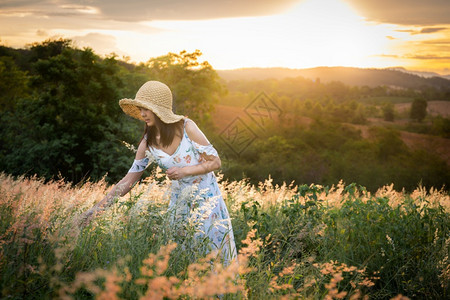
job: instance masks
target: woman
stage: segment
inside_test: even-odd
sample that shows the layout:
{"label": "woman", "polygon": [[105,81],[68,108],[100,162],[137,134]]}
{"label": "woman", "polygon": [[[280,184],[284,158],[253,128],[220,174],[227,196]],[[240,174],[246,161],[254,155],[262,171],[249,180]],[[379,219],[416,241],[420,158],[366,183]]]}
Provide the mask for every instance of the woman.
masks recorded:
{"label": "woman", "polygon": [[[115,185],[111,191],[98,203],[83,215],[86,224],[98,212],[103,210],[112,203],[115,197],[122,196],[128,193],[132,187],[141,177],[150,160],[146,154],[147,149],[156,162],[165,172],[172,181],[169,209],[172,214],[172,225],[178,228],[182,228],[189,217],[197,226],[196,240],[206,240],[210,250],[220,250],[221,256],[226,265],[237,256],[232,228],[227,209],[222,197],[213,171],[219,169],[221,165],[221,161],[216,151],[193,121],[172,112],[172,93],[166,85],[157,81],[148,81],[138,90],[135,99],[121,99],[119,104],[125,113],[146,123],[144,135],[139,145],[134,162],[127,175]],[[184,195],[189,193],[190,197]]]}

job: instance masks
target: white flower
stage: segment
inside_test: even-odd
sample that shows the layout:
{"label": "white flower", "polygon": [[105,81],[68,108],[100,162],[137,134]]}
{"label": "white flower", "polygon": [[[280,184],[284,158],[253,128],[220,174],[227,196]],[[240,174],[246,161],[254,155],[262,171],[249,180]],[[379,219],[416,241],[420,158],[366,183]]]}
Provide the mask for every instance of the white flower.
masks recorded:
{"label": "white flower", "polygon": [[156,159],[154,155],[148,150],[146,150],[145,153],[146,158],[150,159],[149,160],[148,165],[149,165],[154,162],[156,161]]}
{"label": "white flower", "polygon": [[[145,150],[145,157],[149,159],[149,161],[148,165],[149,165],[157,160],[156,159],[154,155],[148,150]],[[137,152],[137,150],[135,146],[128,143],[124,141],[121,142],[127,147],[127,148],[135,153]]]}
{"label": "white flower", "polygon": [[386,233],[386,238],[389,244],[392,246],[393,250],[395,250],[395,247],[393,239],[388,235]]}
{"label": "white flower", "polygon": [[124,141],[121,142],[130,150],[134,152],[137,152],[137,150],[134,145],[132,145]]}

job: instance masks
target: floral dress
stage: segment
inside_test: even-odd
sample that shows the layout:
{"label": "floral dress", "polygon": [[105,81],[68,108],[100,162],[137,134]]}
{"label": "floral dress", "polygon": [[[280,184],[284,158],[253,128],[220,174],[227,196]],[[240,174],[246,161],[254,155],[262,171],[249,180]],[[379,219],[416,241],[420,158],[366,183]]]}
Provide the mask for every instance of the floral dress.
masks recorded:
{"label": "floral dress", "polygon": [[[177,227],[176,231],[187,234],[186,228],[194,229],[194,237],[195,247],[202,248],[206,252],[213,250],[218,250],[225,265],[229,264],[237,255],[230,217],[213,171],[202,175],[187,176],[179,180],[172,180],[170,201],[168,211],[171,217],[171,225]],[[182,140],[175,152],[171,155],[157,148],[149,147],[149,151],[158,165],[164,170],[174,167],[181,167],[197,165],[204,161],[204,155],[218,156],[217,150],[210,144],[206,146],[201,145],[190,139],[184,127]],[[135,160],[129,172],[141,172],[146,168],[149,162],[149,157],[139,160]],[[190,120],[186,119],[185,124]]]}

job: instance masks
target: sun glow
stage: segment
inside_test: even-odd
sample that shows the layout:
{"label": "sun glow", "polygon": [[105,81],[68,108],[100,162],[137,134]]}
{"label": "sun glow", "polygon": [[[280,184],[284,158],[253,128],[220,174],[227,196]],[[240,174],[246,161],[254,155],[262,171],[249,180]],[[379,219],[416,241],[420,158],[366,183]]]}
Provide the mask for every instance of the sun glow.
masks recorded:
{"label": "sun glow", "polygon": [[387,51],[389,28],[367,23],[345,4],[338,0],[306,0],[285,13],[271,16],[197,21],[160,21],[144,22],[145,25],[163,30],[161,34],[168,36],[168,45],[147,45],[155,50],[159,47],[171,51],[179,45],[188,50],[200,49],[205,53],[205,57],[218,69],[227,69],[240,67],[263,66],[281,66],[295,68],[303,68],[317,66],[382,66],[382,60],[374,55]]}
{"label": "sun glow", "polygon": [[[287,23],[283,28],[293,28],[293,33],[290,39],[292,43],[292,47],[298,50],[300,54],[299,60],[303,61],[303,64],[334,66],[338,65],[353,66],[363,66],[367,64],[370,55],[382,52],[386,46],[386,39],[383,31],[378,27],[369,25],[345,4],[335,0],[311,0],[303,3],[294,9],[283,17]],[[373,61],[368,64],[373,66]]]}
{"label": "sun glow", "polygon": [[344,0],[298,0],[297,4],[284,12],[266,16],[242,17],[203,20],[174,20],[130,21],[107,19],[101,9],[94,6],[80,5],[69,5],[49,6],[45,4],[37,5],[30,9],[0,9],[0,41],[7,46],[22,47],[30,43],[41,42],[47,39],[61,37],[73,39],[79,47],[92,47],[98,54],[105,55],[113,52],[119,55],[129,57],[131,62],[144,62],[151,58],[172,52],[201,50],[203,54],[202,59],[209,61],[215,69],[230,69],[248,67],[273,67],[306,68],[320,66],[374,67],[378,68],[398,66],[444,73],[450,68],[447,52],[450,30],[443,25],[429,26],[425,27],[418,25],[403,26],[392,24],[368,22]]}

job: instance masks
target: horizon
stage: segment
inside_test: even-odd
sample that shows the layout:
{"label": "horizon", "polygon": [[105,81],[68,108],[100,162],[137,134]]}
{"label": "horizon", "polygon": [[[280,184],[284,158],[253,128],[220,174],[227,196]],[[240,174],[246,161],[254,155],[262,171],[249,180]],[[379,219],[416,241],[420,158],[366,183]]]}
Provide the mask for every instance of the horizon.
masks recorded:
{"label": "horizon", "polygon": [[192,52],[198,49],[203,53],[201,60],[208,61],[215,70],[228,70],[261,68],[307,69],[321,67],[350,67],[366,69],[382,69],[401,68],[413,72],[432,72],[442,76],[450,75],[450,2],[443,0],[432,0],[425,3],[420,0],[397,1],[389,0],[370,0],[362,2],[355,0],[253,0],[212,3],[202,0],[177,1],[166,3],[138,0],[131,0],[126,3],[114,0],[107,1],[101,0],[80,3],[73,0],[25,0],[18,2],[8,1],[0,5],[0,44],[14,48],[24,48],[29,44],[57,38],[71,39],[78,48],[90,47],[99,55],[117,54],[119,58],[136,64],[171,52],[177,53],[183,50]]}
{"label": "horizon", "polygon": [[410,69],[408,69],[402,66],[383,67],[377,68],[379,67],[358,67],[336,66],[323,66],[319,65],[317,66],[306,68],[301,68],[279,67],[276,66],[272,67],[240,67],[232,69],[214,69],[217,71],[233,71],[249,69],[276,69],[299,70],[304,70],[322,68],[351,68],[367,70],[390,70],[397,71],[400,69],[402,69],[408,73],[410,72],[413,73],[434,73],[439,75],[440,76],[450,76],[450,70],[448,71],[449,73],[440,74],[440,73],[432,71],[425,71]]}

